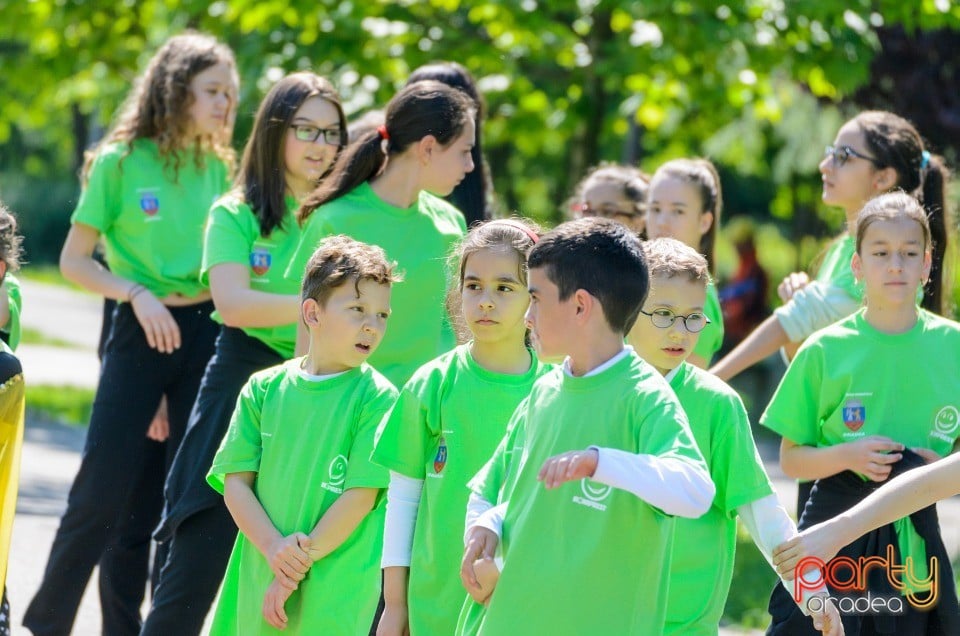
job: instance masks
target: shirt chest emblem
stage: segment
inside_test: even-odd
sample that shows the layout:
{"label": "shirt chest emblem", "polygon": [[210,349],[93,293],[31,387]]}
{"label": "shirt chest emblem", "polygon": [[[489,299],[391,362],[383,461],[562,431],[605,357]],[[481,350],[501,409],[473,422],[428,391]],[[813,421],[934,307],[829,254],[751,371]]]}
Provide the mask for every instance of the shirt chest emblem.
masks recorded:
{"label": "shirt chest emblem", "polygon": [[439,475],[443,470],[447,462],[448,454],[448,449],[445,438],[441,437],[439,441],[439,445],[433,464],[435,473]]}
{"label": "shirt chest emblem", "polygon": [[955,434],[960,424],[960,412],[955,406],[947,405],[938,410],[934,418],[934,426],[937,432],[949,436]]}
{"label": "shirt chest emblem", "polygon": [[262,276],[267,273],[272,263],[272,257],[269,251],[264,248],[255,248],[250,254],[249,259],[252,270],[258,276]]}
{"label": "shirt chest emblem", "polygon": [[159,211],[159,199],[157,191],[152,189],[138,190],[140,199],[139,203],[141,211],[148,217],[154,217]]}
{"label": "shirt chest emblem", "polygon": [[865,423],[866,417],[866,409],[862,402],[854,399],[846,402],[843,407],[842,414],[844,425],[850,430],[854,432],[859,431]]}

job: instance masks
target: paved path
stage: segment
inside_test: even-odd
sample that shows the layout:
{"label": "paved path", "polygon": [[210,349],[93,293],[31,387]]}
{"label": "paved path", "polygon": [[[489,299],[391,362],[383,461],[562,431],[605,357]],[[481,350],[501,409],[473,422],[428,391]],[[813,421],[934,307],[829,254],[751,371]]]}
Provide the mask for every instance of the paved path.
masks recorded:
{"label": "paved path", "polygon": [[[78,466],[85,430],[33,418],[27,424],[25,437],[19,497],[12,541],[12,557],[7,580],[16,635],[19,627],[25,606],[39,585],[59,519],[65,507],[66,496]],[[26,346],[19,348],[29,383],[62,384],[65,378],[74,378],[79,383],[95,386],[99,368],[94,350],[99,333],[100,305],[98,298],[48,285],[27,282],[23,285],[25,304],[24,325],[78,345],[76,349],[55,349]],[[762,437],[759,449],[780,497],[792,513],[797,491],[794,482],[783,475],[777,460],[777,444]],[[92,636],[101,633],[95,574],[84,598],[73,634]],[[949,552],[955,557],[960,554],[960,497],[939,503],[943,533]],[[722,636],[762,633],[721,629]],[[72,325],[69,336],[62,333],[64,323]]]}

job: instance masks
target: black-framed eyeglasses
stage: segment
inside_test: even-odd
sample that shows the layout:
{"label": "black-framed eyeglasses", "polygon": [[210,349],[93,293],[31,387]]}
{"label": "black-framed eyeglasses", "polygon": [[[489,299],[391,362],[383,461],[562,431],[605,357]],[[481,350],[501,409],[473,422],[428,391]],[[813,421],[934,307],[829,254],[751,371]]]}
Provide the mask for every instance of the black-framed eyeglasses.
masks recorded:
{"label": "black-framed eyeglasses", "polygon": [[323,138],[324,143],[337,146],[341,145],[343,137],[340,128],[321,128],[310,125],[299,124],[291,126],[297,140],[304,142],[314,142],[319,138]]}
{"label": "black-framed eyeglasses", "polygon": [[650,317],[652,323],[656,328],[666,329],[671,327],[677,319],[683,320],[686,330],[691,333],[696,333],[701,331],[711,322],[709,318],[701,313],[697,312],[686,315],[679,315],[667,309],[656,309],[652,312],[646,312],[641,309],[640,313]]}
{"label": "black-framed eyeglasses", "polygon": [[579,213],[583,216],[596,216],[611,219],[618,217],[624,217],[632,219],[641,215],[643,212],[635,207],[627,208],[619,207],[612,204],[604,204],[597,208],[593,208],[587,203],[576,203],[571,206],[573,211]]}
{"label": "black-framed eyeglasses", "polygon": [[868,161],[874,164],[875,166],[880,167],[879,161],[875,158],[863,154],[846,145],[835,147],[829,144],[825,149],[824,158],[830,157],[835,166],[842,167],[852,157],[860,158]]}

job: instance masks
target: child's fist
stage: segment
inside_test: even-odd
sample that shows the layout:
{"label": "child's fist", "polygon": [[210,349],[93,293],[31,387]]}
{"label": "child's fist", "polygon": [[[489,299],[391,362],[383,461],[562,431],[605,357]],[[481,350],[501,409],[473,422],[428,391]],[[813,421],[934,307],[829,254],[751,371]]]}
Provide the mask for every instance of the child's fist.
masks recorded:
{"label": "child's fist", "polygon": [[470,592],[475,601],[485,604],[488,603],[491,596],[499,579],[500,571],[493,559],[487,558],[481,558],[473,562],[473,567],[479,589],[475,591]]}

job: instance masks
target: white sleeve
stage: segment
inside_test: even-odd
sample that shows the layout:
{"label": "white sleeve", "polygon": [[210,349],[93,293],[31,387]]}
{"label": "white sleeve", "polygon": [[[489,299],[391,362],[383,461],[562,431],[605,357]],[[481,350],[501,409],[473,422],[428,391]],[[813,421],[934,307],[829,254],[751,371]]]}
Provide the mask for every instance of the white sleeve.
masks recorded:
{"label": "white sleeve", "polygon": [[412,478],[390,470],[390,480],[387,496],[381,567],[410,567],[413,538],[424,480]]}
{"label": "white sleeve", "polygon": [[592,447],[598,451],[598,464],[592,480],[630,492],[666,514],[692,518],[700,517],[709,509],[715,494],[715,487],[706,471],[694,464],[677,458],[633,453],[617,449]]}
{"label": "white sleeve", "polygon": [[859,308],[860,304],[841,288],[814,281],[795,293],[789,302],[773,311],[791,342],[801,342],[816,331],[853,313]]}
{"label": "white sleeve", "polygon": [[[772,559],[773,549],[797,535],[797,527],[781,504],[776,494],[771,494],[737,508],[737,512],[757,546],[771,567],[776,571]],[[804,614],[808,616],[807,602],[811,596],[827,594],[826,585],[821,585],[818,589],[812,590],[804,589],[798,605]],[[796,602],[793,578],[781,578],[781,583]]]}
{"label": "white sleeve", "polygon": [[[495,533],[498,537],[502,537],[502,527],[508,503],[508,501],[495,506],[491,506],[481,514],[477,516],[473,522],[466,527],[464,538],[465,544],[467,535],[472,528],[480,526],[487,529]],[[476,495],[472,495],[471,498]]]}
{"label": "white sleeve", "polygon": [[466,537],[472,527],[477,524],[478,519],[486,512],[495,506],[477,493],[471,491],[467,506],[464,530],[464,543],[466,543]]}

